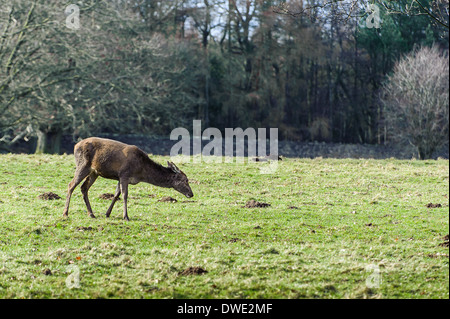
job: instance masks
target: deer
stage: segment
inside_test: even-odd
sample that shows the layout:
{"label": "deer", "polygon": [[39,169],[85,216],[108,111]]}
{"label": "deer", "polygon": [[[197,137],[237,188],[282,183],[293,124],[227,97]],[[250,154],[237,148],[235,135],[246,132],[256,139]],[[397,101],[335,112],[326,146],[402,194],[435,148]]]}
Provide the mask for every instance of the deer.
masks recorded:
{"label": "deer", "polygon": [[108,179],[118,180],[118,182],[112,202],[106,212],[105,216],[109,217],[113,208],[121,193],[123,196],[123,219],[129,221],[127,210],[128,184],[134,185],[140,182],[145,182],[157,186],[165,188],[172,188],[189,198],[194,196],[189,184],[187,176],[172,162],[167,161],[168,167],[165,167],[151,160],[145,152],[136,146],[105,138],[91,137],[78,142],[74,147],[74,152],[76,167],[74,177],[68,185],[67,194],[63,216],[68,217],[69,206],[72,193],[77,186],[85,179],[84,183],[81,186],[81,192],[90,217],[95,218],[88,197],[88,192],[90,188],[99,176]]}

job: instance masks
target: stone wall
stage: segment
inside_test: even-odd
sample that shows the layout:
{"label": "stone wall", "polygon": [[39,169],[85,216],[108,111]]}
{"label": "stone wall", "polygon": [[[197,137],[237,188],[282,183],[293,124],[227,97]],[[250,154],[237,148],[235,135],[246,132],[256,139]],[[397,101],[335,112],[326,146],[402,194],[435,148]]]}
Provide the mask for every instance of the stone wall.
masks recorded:
{"label": "stone wall", "polygon": [[[278,154],[285,157],[314,158],[318,157],[329,158],[364,158],[383,159],[390,158],[405,159],[418,158],[417,154],[412,147],[402,149],[387,145],[351,144],[328,143],[308,142],[278,141]],[[136,145],[148,153],[158,155],[170,155],[170,151],[172,147],[178,141],[172,141],[168,138],[141,136],[143,135],[116,135],[112,134],[108,135],[101,135],[101,136],[121,141],[128,144],[132,144]],[[71,136],[65,136],[63,139],[62,152],[73,153],[73,147],[75,143],[72,140]],[[432,157],[436,159],[439,157],[449,159],[449,146],[443,148]],[[210,142],[205,139],[202,143],[202,147]],[[269,150],[270,145],[268,140],[266,149]],[[222,154],[225,154],[225,147],[223,144],[223,148]],[[191,141],[191,155],[192,153],[192,139]]]}

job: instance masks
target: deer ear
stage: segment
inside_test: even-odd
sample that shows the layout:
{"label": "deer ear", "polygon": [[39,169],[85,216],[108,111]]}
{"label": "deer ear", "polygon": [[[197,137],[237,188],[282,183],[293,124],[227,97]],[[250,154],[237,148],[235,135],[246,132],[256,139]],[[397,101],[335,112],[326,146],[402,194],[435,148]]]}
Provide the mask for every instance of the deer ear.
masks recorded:
{"label": "deer ear", "polygon": [[180,171],[176,165],[172,162],[168,162],[170,161],[166,162],[168,163],[168,167],[174,172],[177,173],[181,172]]}

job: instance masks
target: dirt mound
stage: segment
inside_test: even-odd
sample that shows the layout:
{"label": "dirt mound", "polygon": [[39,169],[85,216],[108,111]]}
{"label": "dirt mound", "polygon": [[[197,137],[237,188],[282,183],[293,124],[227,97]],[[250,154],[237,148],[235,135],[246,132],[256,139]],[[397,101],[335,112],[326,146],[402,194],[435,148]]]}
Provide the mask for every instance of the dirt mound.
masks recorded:
{"label": "dirt mound", "polygon": [[268,160],[264,158],[255,157],[255,158],[250,159],[255,162],[267,162]]}
{"label": "dirt mound", "polygon": [[101,199],[108,200],[112,200],[114,198],[114,194],[110,193],[106,193],[99,195],[100,200]]}
{"label": "dirt mound", "polygon": [[200,267],[188,267],[188,268],[181,272],[179,272],[179,275],[200,275],[209,272]]}
{"label": "dirt mound", "polygon": [[44,193],[38,196],[39,199],[46,200],[55,200],[60,199],[62,198],[58,195],[52,192],[48,192]]}
{"label": "dirt mound", "polygon": [[429,203],[425,206],[428,208],[438,208],[442,207],[442,205],[438,203],[438,204]]}
{"label": "dirt mound", "polygon": [[260,202],[258,202],[254,200],[249,200],[244,207],[247,208],[252,208],[269,207],[270,205],[271,204]]}
{"label": "dirt mound", "polygon": [[51,270],[47,268],[48,269],[43,270],[42,273],[47,276],[49,275],[53,275],[52,274]]}
{"label": "dirt mound", "polygon": [[267,162],[269,160],[281,161],[283,159],[280,156],[276,155],[267,155],[269,156],[259,157],[255,157],[251,159],[252,161],[259,162]]}
{"label": "dirt mound", "polygon": [[449,247],[449,234],[447,234],[447,235],[443,237],[444,241],[443,243],[439,244],[439,247]]}
{"label": "dirt mound", "polygon": [[163,197],[159,200],[157,201],[160,202],[170,202],[174,203],[178,201],[177,200],[171,197],[167,196],[168,197]]}
{"label": "dirt mound", "polygon": [[82,232],[85,231],[92,231],[93,229],[93,228],[89,226],[90,227],[86,227],[82,226],[81,227],[77,227],[77,230]]}

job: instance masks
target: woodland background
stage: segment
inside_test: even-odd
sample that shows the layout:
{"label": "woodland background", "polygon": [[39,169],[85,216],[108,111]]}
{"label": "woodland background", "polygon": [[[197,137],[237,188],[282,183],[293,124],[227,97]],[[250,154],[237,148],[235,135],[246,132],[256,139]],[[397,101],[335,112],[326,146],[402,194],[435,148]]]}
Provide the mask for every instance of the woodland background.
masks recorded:
{"label": "woodland background", "polygon": [[[202,119],[202,127],[217,127],[223,132],[226,127],[278,128],[280,140],[307,142],[313,141],[339,143],[389,144],[398,133],[391,134],[388,128],[387,113],[381,98],[384,85],[400,59],[420,47],[434,47],[441,52],[448,52],[448,1],[335,1],[185,0],[161,1],[146,0],[74,1],[0,1],[0,147],[7,151],[16,143],[25,140],[36,140],[36,152],[60,153],[62,135],[71,135],[73,140],[99,134],[145,134],[151,136],[167,136],[176,127],[192,128],[192,119]],[[66,6],[73,3],[80,7],[80,29],[66,28]],[[369,3],[378,6],[381,21],[379,28],[366,26]],[[448,124],[440,132],[448,141]],[[447,103],[445,116],[448,122],[448,86]]]}

